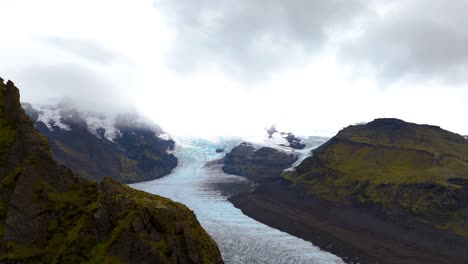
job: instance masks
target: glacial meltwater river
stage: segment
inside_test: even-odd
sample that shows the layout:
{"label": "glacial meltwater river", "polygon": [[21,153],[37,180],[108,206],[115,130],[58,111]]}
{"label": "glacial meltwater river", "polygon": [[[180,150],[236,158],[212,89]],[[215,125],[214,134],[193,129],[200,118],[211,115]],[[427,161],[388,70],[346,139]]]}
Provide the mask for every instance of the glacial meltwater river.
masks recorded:
{"label": "glacial meltwater river", "polygon": [[176,154],[179,160],[179,165],[172,174],[153,181],[132,184],[131,187],[151,193],[167,197],[184,204],[194,211],[201,224],[217,243],[221,251],[225,263],[305,263],[309,264],[316,263],[344,263],[340,258],[330,253],[321,250],[311,243],[260,223],[245,215],[226,200],[231,196],[242,191],[250,190],[252,184],[244,178],[225,174],[221,171],[219,166],[204,167],[207,161],[221,158],[222,154],[215,154],[216,144],[203,140],[192,140],[186,139],[181,141],[176,150]]}

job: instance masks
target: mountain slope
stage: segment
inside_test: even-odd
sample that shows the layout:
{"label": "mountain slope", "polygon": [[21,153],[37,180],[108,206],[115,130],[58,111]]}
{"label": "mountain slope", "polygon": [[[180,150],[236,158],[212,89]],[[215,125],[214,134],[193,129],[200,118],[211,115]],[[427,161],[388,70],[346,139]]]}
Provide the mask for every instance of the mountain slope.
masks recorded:
{"label": "mountain slope", "polygon": [[439,229],[446,229],[463,236],[468,236],[468,175],[468,140],[461,136],[434,126],[414,124],[395,119],[378,119],[365,125],[351,126],[344,129],[328,142],[317,149],[312,157],[307,159],[292,173],[285,176],[291,187],[302,190],[309,195],[332,201],[350,200],[359,203],[377,206],[390,216],[401,214],[408,214],[420,221],[431,225]]}
{"label": "mountain slope", "polygon": [[94,113],[80,112],[70,106],[63,104],[52,106],[44,106],[36,110],[29,104],[23,103],[23,107],[28,115],[34,122],[35,127],[48,139],[54,159],[60,163],[69,167],[87,179],[99,181],[107,176],[125,183],[129,183],[152,180],[169,174],[177,165],[177,158],[168,152],[174,149],[174,141],[163,138],[165,134],[158,126],[154,125],[135,114],[121,114],[114,118]]}
{"label": "mountain slope", "polygon": [[467,159],[468,141],[463,137],[434,126],[412,124],[396,119],[378,119],[367,124],[345,128],[334,137],[313,151],[313,155],[295,163],[301,163],[293,170],[289,170],[282,175],[270,175],[269,180],[261,182],[254,191],[243,193],[228,199],[245,214],[261,222],[309,241],[343,258],[348,263],[412,263],[441,264],[466,263],[468,256],[468,164]]}
{"label": "mountain slope", "polygon": [[45,137],[33,128],[33,123],[25,114],[19,103],[19,91],[10,80],[6,85],[0,80],[0,262],[5,263],[139,263],[222,263],[220,253],[215,243],[201,227],[193,213],[183,205],[164,198],[131,189],[109,178],[98,184],[78,177],[68,168],[57,165],[53,159]]}

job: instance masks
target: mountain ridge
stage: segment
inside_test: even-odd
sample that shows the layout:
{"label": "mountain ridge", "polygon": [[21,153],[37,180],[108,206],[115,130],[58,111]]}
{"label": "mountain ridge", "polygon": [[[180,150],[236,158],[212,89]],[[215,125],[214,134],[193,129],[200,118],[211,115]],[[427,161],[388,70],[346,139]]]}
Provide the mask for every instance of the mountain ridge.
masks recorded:
{"label": "mountain ridge", "polygon": [[81,112],[72,107],[64,105],[48,106],[43,106],[36,110],[31,104],[23,103],[24,108],[38,130],[47,137],[54,157],[59,163],[68,166],[87,179],[101,181],[105,175],[124,183],[132,183],[152,180],[170,174],[177,165],[178,160],[171,152],[174,148],[175,142],[167,137],[160,127],[145,120],[135,113],[122,114],[111,117],[95,113]]}
{"label": "mountain ridge", "polygon": [[468,181],[468,141],[461,136],[435,126],[411,124],[397,119],[378,119],[365,125],[346,127],[328,142],[316,149],[313,156],[307,159],[292,173],[284,177],[292,187],[302,187],[308,193],[328,200],[355,199],[362,203],[374,203],[385,208],[400,208],[421,220],[443,229],[450,229],[461,235],[468,235],[468,223],[464,223],[462,215],[464,208],[468,208],[468,191],[465,186]]}

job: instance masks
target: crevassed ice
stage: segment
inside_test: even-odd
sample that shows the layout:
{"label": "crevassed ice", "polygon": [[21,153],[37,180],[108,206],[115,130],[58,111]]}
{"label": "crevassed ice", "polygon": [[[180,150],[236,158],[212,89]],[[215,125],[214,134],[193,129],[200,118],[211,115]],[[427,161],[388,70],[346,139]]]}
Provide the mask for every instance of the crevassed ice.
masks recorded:
{"label": "crevassed ice", "polygon": [[313,244],[270,227],[256,221],[243,214],[240,210],[234,207],[227,199],[232,194],[248,190],[252,184],[244,178],[223,174],[219,167],[211,168],[204,167],[206,162],[222,156],[214,151],[221,143],[215,144],[202,140],[177,139],[178,145],[176,149],[176,154],[180,161],[179,166],[172,174],[157,180],[129,185],[131,187],[170,198],[174,200],[185,204],[196,213],[197,217],[202,225],[218,244],[225,262],[230,264],[245,263],[267,263],[271,264],[308,263],[326,264],[333,263],[344,263],[342,259],[328,252],[321,250]]}

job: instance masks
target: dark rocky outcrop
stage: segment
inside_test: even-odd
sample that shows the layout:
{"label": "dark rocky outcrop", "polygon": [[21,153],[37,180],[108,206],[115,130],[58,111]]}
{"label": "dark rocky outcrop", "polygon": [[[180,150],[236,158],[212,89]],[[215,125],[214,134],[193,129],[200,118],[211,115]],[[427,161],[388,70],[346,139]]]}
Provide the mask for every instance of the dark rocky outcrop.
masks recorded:
{"label": "dark rocky outcrop", "polygon": [[214,151],[217,153],[224,153],[225,151],[225,149],[223,148],[218,148]]}
{"label": "dark rocky outcrop", "polygon": [[303,140],[297,137],[292,133],[290,132],[281,132],[277,130],[275,126],[272,126],[268,129],[266,129],[267,135],[268,133],[268,138],[273,138],[273,135],[277,133],[282,137],[287,140],[288,144],[286,145],[285,143],[285,146],[287,146],[293,149],[298,149],[300,150],[305,148],[306,144],[301,143],[302,141]]}
{"label": "dark rocky outcrop", "polygon": [[269,147],[262,147],[256,150],[253,145],[246,143],[242,143],[227,153],[223,161],[224,166],[222,168],[225,173],[243,176],[258,182],[265,181],[279,177],[285,169],[291,166],[297,159],[296,155],[286,153]]}
{"label": "dark rocky outcrop", "polygon": [[0,263],[222,263],[221,255],[215,243],[201,227],[192,211],[183,205],[161,197],[131,189],[109,178],[105,178],[100,184],[79,177],[66,167],[57,164],[53,159],[45,137],[35,130],[32,122],[20,107],[18,90],[10,80],[6,85],[0,81]]}
{"label": "dark rocky outcrop", "polygon": [[146,124],[138,124],[132,121],[139,118],[134,114],[120,115],[112,126],[118,131],[114,138],[107,138],[105,128],[97,128],[95,132],[87,125],[86,118],[78,111],[72,108],[57,106],[53,109],[61,114],[60,122],[69,128],[63,128],[52,122],[48,124],[39,119],[40,112],[28,104],[23,103],[23,107],[30,118],[34,121],[34,125],[41,134],[45,135],[48,140],[54,159],[61,164],[69,167],[82,176],[88,179],[99,181],[107,176],[124,183],[131,183],[152,180],[170,174],[177,165],[177,158],[167,151],[174,150],[174,140],[166,140],[157,136],[164,133],[158,126]]}
{"label": "dark rocky outcrop", "polygon": [[286,135],[285,139],[289,142],[289,147],[293,148],[294,149],[303,149],[307,146],[305,144],[301,143],[301,139],[297,138],[294,134],[290,133],[282,133],[282,135]]}

